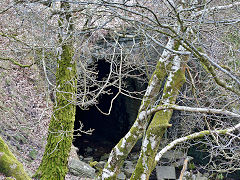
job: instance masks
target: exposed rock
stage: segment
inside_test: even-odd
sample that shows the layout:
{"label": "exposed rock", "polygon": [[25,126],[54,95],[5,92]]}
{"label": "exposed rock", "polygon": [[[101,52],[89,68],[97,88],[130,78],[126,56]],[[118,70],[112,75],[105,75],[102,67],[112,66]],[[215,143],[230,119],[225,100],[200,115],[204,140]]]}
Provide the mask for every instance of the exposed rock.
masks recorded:
{"label": "exposed rock", "polygon": [[87,157],[82,160],[85,162],[89,162],[93,161],[93,157]]}
{"label": "exposed rock", "polygon": [[183,180],[208,180],[209,178],[208,179],[208,174],[202,175],[199,171],[197,174],[193,174],[193,172],[191,171],[185,171],[184,175]]}
{"label": "exposed rock", "polygon": [[117,179],[120,180],[125,180],[126,179],[126,175],[122,172],[120,174],[119,172]]}
{"label": "exposed rock", "polygon": [[176,159],[182,159],[184,157],[184,153],[181,151],[176,151],[170,150],[165,153],[164,154],[162,158],[169,160]]}
{"label": "exposed rock", "polygon": [[156,168],[157,180],[168,179],[176,179],[175,167],[171,166],[156,166]]}
{"label": "exposed rock", "polygon": [[79,155],[78,158],[79,156],[79,160],[83,160],[85,158],[83,156]]}
{"label": "exposed rock", "polygon": [[106,163],[107,162],[101,161],[99,161],[96,165],[97,168],[99,168],[103,169]]}
{"label": "exposed rock", "polygon": [[74,175],[76,176],[88,178],[94,178],[95,176],[95,169],[93,168],[89,165],[88,164],[81,161],[77,159],[70,159],[69,164],[69,172]]}
{"label": "exposed rock", "polygon": [[196,180],[208,180],[208,178],[206,177],[196,177]]}

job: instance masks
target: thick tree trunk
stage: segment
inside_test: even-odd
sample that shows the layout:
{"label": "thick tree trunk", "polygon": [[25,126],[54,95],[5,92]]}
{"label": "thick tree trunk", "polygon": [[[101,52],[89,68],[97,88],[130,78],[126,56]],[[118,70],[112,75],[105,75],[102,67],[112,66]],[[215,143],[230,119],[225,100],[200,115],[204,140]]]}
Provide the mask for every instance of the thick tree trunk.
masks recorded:
{"label": "thick tree trunk", "polygon": [[9,149],[7,145],[1,137],[0,138],[0,173],[2,173],[7,176],[16,178],[18,180],[31,180],[31,179],[24,170],[23,167],[24,166],[20,163]]}
{"label": "thick tree trunk", "polygon": [[71,45],[62,45],[62,51],[61,58],[58,62],[58,66],[56,76],[56,87],[57,85],[56,94],[56,104],[54,108],[54,112],[49,126],[47,143],[42,161],[37,173],[41,178],[49,180],[54,179],[64,179],[65,175],[68,171],[67,166],[68,162],[68,158],[72,143],[75,115],[76,108],[75,106],[76,82],[75,78],[76,74],[76,63],[72,61],[72,54],[73,54]]}
{"label": "thick tree trunk", "polygon": [[[54,111],[49,125],[47,143],[42,161],[38,170],[35,176],[42,179],[51,180],[63,180],[68,170],[67,166],[68,162],[69,153],[71,149],[74,127],[75,116],[76,106],[75,106],[77,86],[76,77],[76,63],[73,59],[73,48],[71,40],[71,35],[70,33],[72,29],[71,16],[69,13],[64,13],[59,20],[60,33],[59,34],[59,40],[61,45],[59,49],[59,56],[57,62],[58,66],[56,72],[56,95]],[[64,3],[64,1],[61,5],[61,9],[68,10],[70,6],[69,7],[69,3]]]}
{"label": "thick tree trunk", "polygon": [[[140,180],[145,180],[149,179],[150,174],[155,167],[155,157],[161,141],[161,139],[167,129],[167,128],[171,126],[169,123],[170,119],[171,119],[173,110],[171,109],[164,109],[166,110],[161,110],[156,113],[155,114],[146,132],[145,136],[143,140],[141,152],[140,157],[136,166],[135,170],[131,176],[131,180],[142,179]],[[161,101],[163,105],[168,104],[175,104],[176,100],[182,86],[185,82],[185,72],[184,63],[181,63],[180,57],[176,56],[173,60],[173,64],[165,85]]]}
{"label": "thick tree trunk", "polygon": [[76,86],[76,82],[75,78],[76,74],[76,63],[72,61],[72,54],[73,54],[71,45],[62,45],[62,51],[61,58],[58,62],[58,66],[56,76],[56,87],[57,85],[56,94],[56,103],[48,131],[48,137],[44,155],[40,166],[36,174],[42,178],[40,179],[53,180],[59,180],[64,178],[68,170],[67,167],[68,162],[68,158],[72,143],[74,126],[76,106],[75,107]]}

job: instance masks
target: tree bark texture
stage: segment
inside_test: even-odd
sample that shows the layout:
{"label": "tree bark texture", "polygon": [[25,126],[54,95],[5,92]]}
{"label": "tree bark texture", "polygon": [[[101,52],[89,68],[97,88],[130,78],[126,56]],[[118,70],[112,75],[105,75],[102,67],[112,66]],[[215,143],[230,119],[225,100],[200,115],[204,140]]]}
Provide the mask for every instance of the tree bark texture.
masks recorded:
{"label": "tree bark texture", "polygon": [[56,76],[56,84],[57,88],[56,93],[56,103],[48,131],[47,145],[46,146],[44,155],[40,166],[37,172],[40,175],[41,179],[52,180],[59,179],[64,179],[65,176],[68,170],[67,167],[68,162],[68,158],[72,143],[76,108],[75,106],[76,82],[75,78],[76,72],[76,64],[71,62],[72,60],[72,47],[69,45],[63,45],[62,48],[62,53],[61,58],[58,62],[58,66]]}
{"label": "tree bark texture", "polygon": [[[166,131],[171,125],[169,122],[172,116],[173,110],[171,109],[164,109],[156,112],[147,130],[143,139],[141,152],[135,170],[131,176],[131,180],[142,179],[140,180],[145,180],[149,179],[150,174],[155,167],[156,166],[155,159],[162,137]],[[167,104],[175,104],[178,95],[182,87],[185,82],[185,70],[184,65],[179,57],[180,56],[175,56],[172,65],[171,70],[167,78],[164,88],[162,97],[160,102],[164,105]]]}
{"label": "tree bark texture", "polygon": [[0,136],[0,172],[9,177],[13,177],[17,179],[18,180],[31,180],[31,179],[28,175],[24,170],[23,165],[18,161],[14,155],[10,150],[8,147],[8,146]]}
{"label": "tree bark texture", "polygon": [[[59,41],[60,45],[58,54],[59,54],[57,61],[58,66],[56,72],[56,94],[55,105],[53,110],[53,114],[49,125],[47,143],[42,161],[38,170],[35,176],[41,179],[46,180],[63,180],[68,170],[67,166],[68,164],[68,159],[71,148],[73,136],[74,126],[76,107],[76,93],[77,89],[76,72],[76,63],[73,59],[73,48],[71,40],[71,34],[67,34],[72,30],[71,16],[69,13],[65,13],[60,16],[59,21],[60,32],[59,35]],[[61,9],[66,10],[70,9],[69,3],[61,2]]]}

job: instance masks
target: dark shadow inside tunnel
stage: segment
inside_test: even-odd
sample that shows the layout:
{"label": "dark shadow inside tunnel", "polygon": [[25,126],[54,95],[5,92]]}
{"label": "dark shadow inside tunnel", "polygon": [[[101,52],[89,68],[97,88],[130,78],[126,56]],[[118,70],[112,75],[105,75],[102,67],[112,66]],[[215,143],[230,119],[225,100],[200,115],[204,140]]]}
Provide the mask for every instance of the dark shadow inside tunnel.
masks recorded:
{"label": "dark shadow inside tunnel", "polygon": [[[99,97],[97,107],[94,105],[85,110],[78,106],[76,108],[75,130],[79,129],[80,125],[79,120],[83,123],[84,127],[83,130],[94,129],[92,135],[81,133],[81,136],[75,136],[73,144],[79,149],[79,154],[83,156],[91,156],[96,159],[105,153],[109,153],[116,143],[126,134],[137,117],[138,109],[140,105],[141,101],[136,99],[131,98],[120,93],[117,98],[113,102],[113,103],[110,115],[106,115],[100,112],[98,108],[104,112],[108,112],[111,102],[113,98],[118,92],[118,88],[112,86],[109,88],[110,94],[103,94]],[[110,70],[110,64],[102,60],[99,60],[97,66],[98,76],[98,80],[100,80],[108,75]],[[146,87],[146,83],[141,87],[137,84],[138,82],[132,79],[128,79],[128,84],[131,84],[127,87],[132,91],[139,87],[143,89]]]}

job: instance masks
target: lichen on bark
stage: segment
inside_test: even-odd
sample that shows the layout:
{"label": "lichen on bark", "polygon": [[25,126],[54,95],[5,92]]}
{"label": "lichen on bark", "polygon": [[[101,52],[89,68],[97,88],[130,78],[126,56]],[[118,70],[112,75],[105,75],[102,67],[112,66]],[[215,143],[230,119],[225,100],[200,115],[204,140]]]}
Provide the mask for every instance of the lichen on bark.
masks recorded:
{"label": "lichen on bark", "polygon": [[[159,110],[161,111],[156,112],[149,126],[143,139],[142,148],[138,162],[134,171],[131,177],[131,180],[142,179],[148,179],[152,171],[155,167],[155,158],[159,146],[161,141],[161,138],[164,134],[167,128],[171,126],[169,122],[171,118],[173,110],[171,109]],[[166,82],[164,87],[163,94],[161,100],[162,104],[175,104],[178,95],[182,86],[185,82],[185,75],[184,60],[182,64],[179,57],[175,56],[173,60],[172,66]]]}

